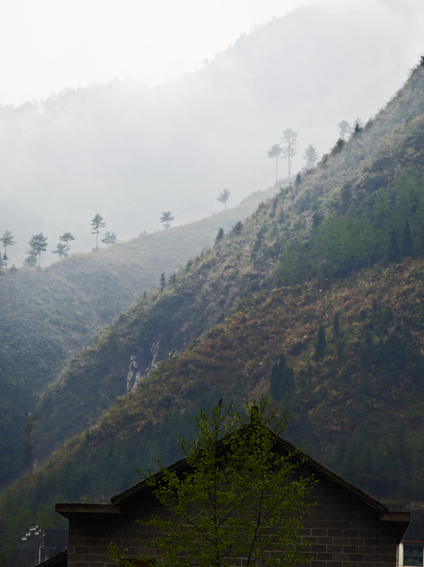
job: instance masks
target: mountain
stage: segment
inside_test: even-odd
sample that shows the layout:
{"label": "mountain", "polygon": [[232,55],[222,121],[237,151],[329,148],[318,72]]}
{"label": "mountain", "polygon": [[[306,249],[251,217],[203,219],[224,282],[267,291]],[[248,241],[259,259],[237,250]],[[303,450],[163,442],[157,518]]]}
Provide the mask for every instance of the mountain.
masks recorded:
{"label": "mountain", "polygon": [[45,388],[60,376],[72,356],[88,345],[102,326],[109,323],[143,294],[158,284],[162,273],[168,277],[203,249],[212,246],[220,228],[227,232],[239,221],[253,212],[262,200],[275,193],[276,189],[256,192],[237,206],[192,224],[141,236],[128,242],[123,242],[89,254],[75,254],[41,271],[24,268],[0,273],[0,410],[0,490],[18,478],[30,464],[24,457],[24,426]]}
{"label": "mountain", "polygon": [[372,494],[386,500],[411,502],[422,499],[423,442],[422,385],[424,362],[421,344],[423,324],[423,278],[424,190],[424,57],[404,86],[375,118],[357,128],[348,141],[339,140],[317,167],[296,178],[294,183],[260,205],[251,218],[237,223],[228,235],[196,258],[103,329],[82,352],[73,357],[62,376],[46,390],[27,424],[27,459],[37,466],[4,494],[0,501],[0,535],[7,554],[17,549],[19,531],[35,518],[50,526],[58,525],[51,508],[55,500],[101,499],[134,483],[133,466],[146,470],[159,456],[165,464],[179,457],[174,434],[192,435],[193,415],[222,398],[237,405],[266,391],[292,413],[287,435],[294,443],[305,442],[310,453]]}
{"label": "mountain", "polygon": [[408,218],[414,234],[415,253],[421,254],[424,246],[423,199],[420,169],[424,164],[422,146],[424,128],[423,109],[424,65],[418,66],[407,84],[377,117],[355,133],[347,143],[340,141],[317,167],[259,207],[252,217],[235,225],[230,234],[212,249],[206,251],[169,279],[166,286],[141,299],[112,325],[104,329],[91,345],[73,360],[60,379],[46,391],[31,418],[30,459],[39,462],[68,438],[94,424],[115,399],[128,391],[127,377],[133,370],[143,376],[160,361],[197,339],[209,328],[222,322],[250,294],[282,284],[291,285],[314,279],[322,290],[337,278],[346,276],[354,269],[370,266],[385,258],[391,230],[395,228],[400,239]]}
{"label": "mountain", "polygon": [[[45,258],[50,262],[59,235],[68,230],[76,237],[72,248],[79,252],[92,250],[93,242],[89,222],[99,212],[106,221],[106,229],[116,233],[121,240],[133,238],[145,230],[149,232],[159,229],[161,212],[171,210],[178,224],[191,222],[219,210],[216,198],[225,186],[231,191],[231,202],[237,203],[255,189],[274,183],[275,166],[266,153],[289,128],[299,133],[298,146],[293,165],[296,171],[302,169],[304,149],[312,143],[322,156],[333,145],[338,135],[337,124],[342,120],[366,119],[375,114],[404,80],[422,46],[419,6],[412,8],[408,2],[397,3],[373,0],[364,4],[348,0],[340,10],[339,2],[316,4],[298,9],[283,18],[277,18],[241,37],[202,69],[172,82],[148,90],[130,81],[66,90],[43,101],[28,103],[16,108],[8,106],[0,108],[0,225],[14,233],[18,244],[10,250],[12,263],[22,264],[27,243],[33,234],[44,232],[49,244]],[[280,162],[280,176],[287,171],[286,162]]]}
{"label": "mountain", "polygon": [[[0,502],[0,533],[3,549],[10,553],[19,546],[20,531],[35,519],[50,527],[60,527],[60,518],[55,518],[53,503],[60,501],[93,500],[106,503],[108,496],[137,482],[134,466],[143,471],[155,467],[157,457],[166,465],[180,457],[175,433],[190,437],[194,434],[194,418],[199,409],[208,409],[220,399],[238,406],[269,390],[274,367],[284,353],[286,362],[276,398],[290,410],[291,421],[286,436],[294,443],[304,442],[308,452],[350,481],[379,498],[397,502],[423,499],[422,476],[424,460],[422,423],[424,356],[421,352],[421,338],[424,321],[423,311],[415,308],[423,299],[424,260],[420,258],[386,266],[380,265],[357,272],[321,291],[314,282],[257,293],[247,298],[236,313],[224,323],[213,328],[178,355],[171,356],[140,382],[133,392],[118,399],[93,427],[74,437],[48,459],[42,468],[25,476],[4,494]],[[122,319],[115,333],[123,349],[131,338]],[[326,347],[317,357],[317,331],[322,324],[325,330]],[[76,402],[79,383],[69,399],[72,406]],[[113,348],[111,337],[103,336],[103,342]],[[333,324],[337,313],[338,325]]]}

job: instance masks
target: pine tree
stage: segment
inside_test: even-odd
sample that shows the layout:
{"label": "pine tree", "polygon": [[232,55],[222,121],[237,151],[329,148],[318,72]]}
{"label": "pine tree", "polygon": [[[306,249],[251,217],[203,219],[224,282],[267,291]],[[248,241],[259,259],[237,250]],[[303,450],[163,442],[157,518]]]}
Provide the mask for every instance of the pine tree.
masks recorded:
{"label": "pine tree", "polygon": [[38,256],[38,267],[41,268],[41,252],[46,251],[47,245],[47,237],[44,236],[43,233],[38,233],[40,234],[33,235],[29,243],[29,250],[27,251],[28,257],[25,261],[25,265],[33,267],[35,258],[35,265]]}
{"label": "pine tree", "polygon": [[8,246],[12,246],[16,243],[12,234],[9,230],[6,230],[3,236],[3,237],[0,238],[0,243],[1,241],[3,243],[4,251],[3,261],[4,259],[6,270],[7,268],[7,260],[8,262],[7,250]]}
{"label": "pine tree", "polygon": [[313,168],[318,160],[319,157],[315,147],[311,144],[309,144],[305,151],[303,158],[306,162],[306,163],[304,167],[305,170],[309,170]]}
{"label": "pine tree", "polygon": [[272,159],[275,158],[276,162],[276,184],[278,180],[278,159],[282,159],[281,155],[283,151],[280,145],[278,144],[274,144],[268,152],[268,157]]}
{"label": "pine tree", "polygon": [[224,204],[224,208],[226,208],[226,203],[228,200],[230,195],[230,191],[228,189],[224,189],[220,194],[217,199],[217,200],[223,204]]}
{"label": "pine tree", "polygon": [[219,228],[215,241],[215,245],[219,243],[224,237],[224,230],[223,228]]}
{"label": "pine tree", "polygon": [[169,211],[165,211],[167,212],[163,212],[161,217],[160,218],[160,222],[162,222],[164,226],[165,229],[169,229],[170,225],[170,224],[174,219],[171,212]]}
{"label": "pine tree", "polygon": [[286,358],[283,352],[280,354],[279,361],[274,364],[271,371],[270,382],[270,388],[271,396],[274,401],[280,401],[281,387],[283,376],[283,372],[286,365]]}
{"label": "pine tree", "polygon": [[293,369],[286,364],[282,371],[282,377],[280,385],[280,399],[282,406],[282,410],[287,410],[291,408],[293,400],[293,397],[295,390],[294,374]]}
{"label": "pine tree", "polygon": [[67,248],[66,244],[62,243],[58,243],[56,249],[52,251],[54,254],[58,254],[59,258],[62,259],[67,257]]}
{"label": "pine tree", "polygon": [[338,313],[335,313],[333,321],[333,331],[334,337],[335,337],[339,336],[340,332],[339,315]]}
{"label": "pine tree", "polygon": [[60,242],[64,244],[65,246],[64,250],[65,254],[64,257],[68,257],[70,246],[69,242],[75,240],[75,238],[70,232],[66,232],[61,236],[59,238]]}
{"label": "pine tree", "polygon": [[115,233],[111,233],[108,231],[107,233],[106,231],[105,237],[100,241],[103,243],[107,245],[112,245],[116,243],[118,239],[116,234]]}
{"label": "pine tree", "polygon": [[270,393],[273,400],[277,402],[280,401],[280,385],[282,376],[282,372],[280,370],[279,364],[275,363],[272,368],[271,372],[270,381]]}
{"label": "pine tree", "polygon": [[408,220],[406,220],[404,229],[403,233],[402,244],[402,256],[405,257],[411,257],[413,254],[413,242],[409,224]]}
{"label": "pine tree", "polygon": [[393,228],[392,230],[386,257],[389,262],[399,263],[401,260],[401,254],[400,250],[396,236],[395,230]]}
{"label": "pine tree", "polygon": [[323,324],[321,324],[318,330],[316,343],[315,348],[315,356],[317,360],[321,359],[323,355],[327,345],[325,335],[325,329]]}
{"label": "pine tree", "polygon": [[100,232],[100,228],[104,228],[107,224],[103,221],[103,217],[99,214],[96,214],[92,221],[91,220],[92,234],[96,234],[96,246],[95,250],[98,250],[98,235]]}

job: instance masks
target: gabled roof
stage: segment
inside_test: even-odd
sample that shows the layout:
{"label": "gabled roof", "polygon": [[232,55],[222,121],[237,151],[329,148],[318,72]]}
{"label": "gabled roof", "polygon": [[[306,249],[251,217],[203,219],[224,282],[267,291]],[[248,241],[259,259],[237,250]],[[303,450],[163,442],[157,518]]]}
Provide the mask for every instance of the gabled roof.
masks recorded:
{"label": "gabled roof", "polygon": [[[361,500],[376,510],[383,512],[389,512],[389,508],[353,485],[349,483],[304,453],[298,450],[294,445],[272,433],[278,446],[300,460],[305,460],[305,464],[315,472],[321,474],[330,481],[341,487],[355,497]],[[111,497],[110,502],[114,505],[122,504],[136,497],[148,489],[147,479],[139,483],[117,495]],[[187,466],[186,459],[181,459],[167,468],[173,472],[183,471]],[[160,472],[154,476],[161,476]]]}
{"label": "gabled roof", "polygon": [[62,552],[41,563],[40,563],[38,567],[65,567],[67,566],[68,554],[68,550],[66,550]]}
{"label": "gabled roof", "polygon": [[[410,512],[391,512],[387,506],[367,494],[352,484],[346,481],[304,453],[300,451],[292,444],[271,432],[278,447],[302,462],[314,472],[321,475],[364,503],[380,513],[380,520],[397,523],[403,534],[410,520]],[[90,504],[56,504],[56,511],[69,519],[76,514],[121,514],[121,505],[134,500],[138,500],[151,490],[146,479],[119,494],[112,496],[108,505]],[[174,472],[182,471],[188,467],[186,459],[182,459],[167,467],[169,471]],[[158,478],[162,475],[161,470],[153,476]]]}

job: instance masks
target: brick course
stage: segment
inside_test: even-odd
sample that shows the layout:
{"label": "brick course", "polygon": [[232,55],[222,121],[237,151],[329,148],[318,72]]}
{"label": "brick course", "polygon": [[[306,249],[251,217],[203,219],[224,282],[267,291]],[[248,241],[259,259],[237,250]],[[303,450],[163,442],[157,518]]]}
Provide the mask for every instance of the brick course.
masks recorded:
{"label": "brick course", "polygon": [[[303,552],[311,558],[310,567],[396,567],[396,554],[397,546],[408,524],[408,514],[389,512],[386,507],[347,483],[314,461],[310,458],[307,463],[298,468],[300,474],[313,474],[318,482],[307,498],[307,502],[315,502],[314,510],[310,516],[304,519],[301,534],[310,541],[310,547]],[[154,557],[159,555],[159,550],[143,548],[143,542],[158,534],[157,528],[139,525],[136,520],[155,513],[167,518],[171,517],[170,511],[160,506],[143,484],[140,484],[111,499],[112,505],[58,504],[56,510],[69,519],[68,567],[111,567],[117,564],[108,562],[106,557],[109,553],[109,545],[112,541],[123,551],[128,548],[127,556],[135,558],[142,555]],[[283,450],[294,450],[293,446],[283,440],[277,439]],[[242,559],[235,561],[235,567],[242,566],[244,562]],[[184,461],[172,466],[184,468]]]}

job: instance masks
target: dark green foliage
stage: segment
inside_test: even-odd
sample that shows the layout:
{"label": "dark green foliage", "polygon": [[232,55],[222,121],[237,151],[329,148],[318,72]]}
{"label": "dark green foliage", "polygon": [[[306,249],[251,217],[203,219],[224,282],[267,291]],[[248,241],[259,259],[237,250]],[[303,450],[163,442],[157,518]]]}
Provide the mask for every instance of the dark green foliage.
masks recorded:
{"label": "dark green foliage", "polygon": [[224,230],[221,226],[221,228],[219,228],[217,235],[215,239],[215,245],[219,243],[224,237]]}
{"label": "dark green foliage", "polygon": [[240,235],[243,229],[243,223],[240,221],[239,220],[233,228],[231,232],[231,234],[236,235]]}
{"label": "dark green foliage", "polygon": [[166,284],[166,278],[164,273],[162,273],[160,279],[160,286],[162,290],[165,288]]}
{"label": "dark green foliage", "polygon": [[341,152],[345,146],[346,142],[341,138],[339,138],[331,151],[332,156],[333,155],[335,155]]}
{"label": "dark green foliage", "polygon": [[293,399],[295,392],[294,370],[288,366],[286,360],[284,353],[281,353],[278,363],[274,364],[271,371],[270,382],[270,391],[272,399],[277,402],[280,402],[283,410],[287,410],[291,408],[293,403]]}
{"label": "dark green foliage", "polygon": [[399,263],[401,260],[401,252],[398,243],[395,231],[396,230],[392,229],[390,239],[386,256],[388,262]]}
{"label": "dark green foliage", "polygon": [[408,220],[405,223],[404,232],[403,230],[402,247],[402,256],[405,257],[412,257],[413,253],[413,242],[410,227]]}
{"label": "dark green foliage", "polygon": [[317,337],[315,345],[315,357],[318,361],[319,360],[321,359],[325,351],[327,344],[325,334],[325,328],[323,324],[321,324],[318,329]]}
{"label": "dark green foliage", "polygon": [[282,376],[282,372],[278,363],[275,363],[272,368],[271,372],[270,381],[270,393],[273,400],[277,402],[280,400],[280,385]]}
{"label": "dark green foliage", "polygon": [[[279,358],[279,361],[274,364],[271,371],[270,382],[270,391],[272,399],[277,402],[281,400],[281,393],[282,391],[281,386],[283,382],[283,377],[284,369],[286,366],[286,358],[283,352],[282,352]],[[283,396],[286,390],[283,387]]]}
{"label": "dark green foliage", "polygon": [[345,342],[341,339],[340,338],[337,342],[337,358],[339,362],[339,363],[343,362],[343,358],[345,346]]}
{"label": "dark green foliage", "polygon": [[333,319],[333,333],[334,337],[338,337],[340,334],[340,329],[339,314],[340,313],[336,312]]}
{"label": "dark green foliage", "polygon": [[280,394],[280,400],[282,408],[284,411],[292,408],[293,401],[293,397],[295,392],[295,387],[294,374],[293,369],[286,364],[283,368],[282,375],[279,392]]}

